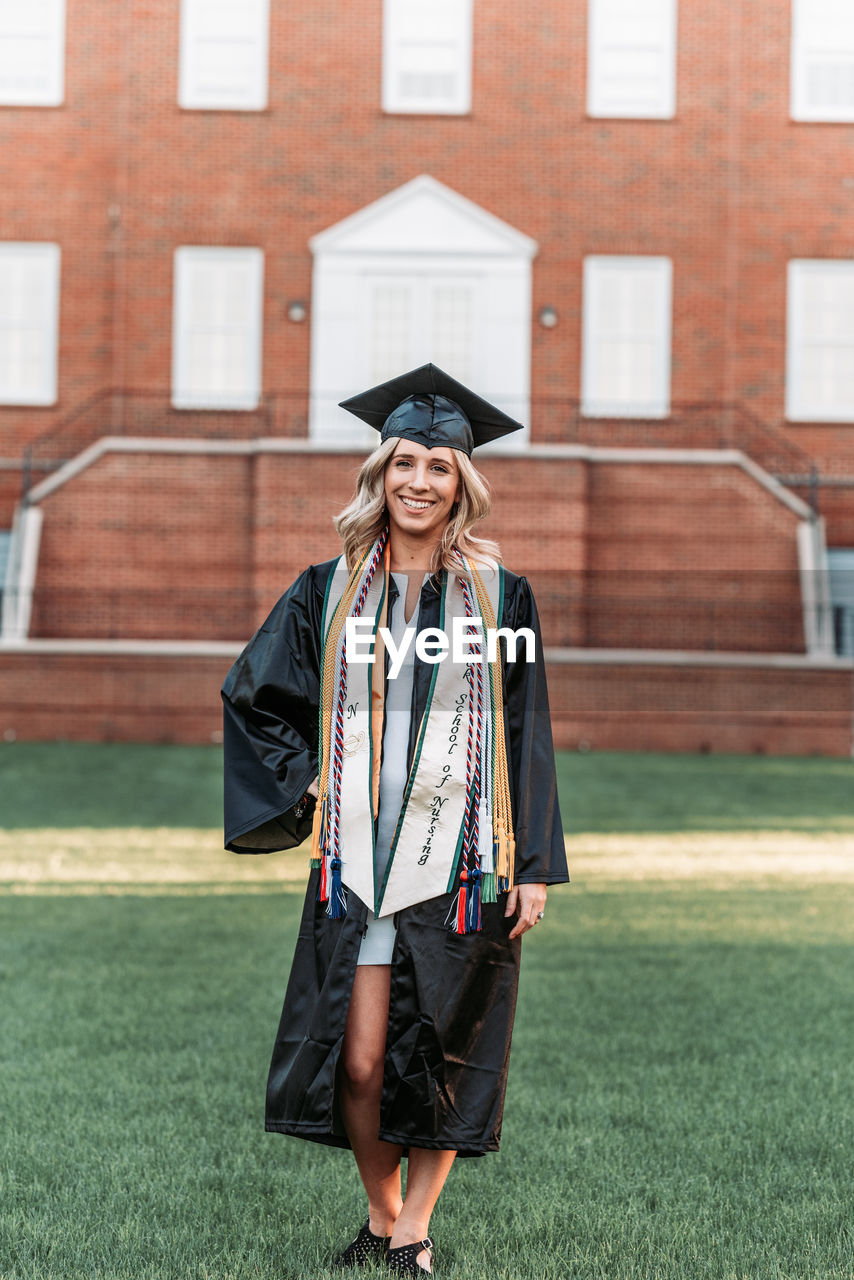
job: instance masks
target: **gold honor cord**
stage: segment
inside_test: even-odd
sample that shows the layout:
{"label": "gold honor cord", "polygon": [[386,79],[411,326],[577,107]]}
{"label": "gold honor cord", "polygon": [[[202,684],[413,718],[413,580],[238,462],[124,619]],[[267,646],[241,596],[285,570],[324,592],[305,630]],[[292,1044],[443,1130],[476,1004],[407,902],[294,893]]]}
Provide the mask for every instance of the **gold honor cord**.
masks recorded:
{"label": "gold honor cord", "polygon": [[380,610],[376,622],[374,638],[374,662],[371,668],[371,701],[370,732],[372,757],[371,778],[372,812],[375,823],[379,812],[379,791],[382,753],[381,748],[385,715],[386,680],[385,673],[385,645],[383,639],[383,631],[387,624],[388,614],[391,547],[387,540],[383,552],[384,588]]}
{"label": "gold honor cord", "polygon": [[334,680],[340,638],[358,588],[364,567],[373,548],[369,548],[352,570],[341,598],[335,610],[323,644],[323,656],[321,682],[321,732],[322,752],[321,767],[318,785],[318,796],[313,819],[311,853],[311,867],[320,868],[325,847],[328,812],[328,786],[333,714]]}
{"label": "gold honor cord", "polygon": [[[500,653],[496,634],[496,658],[488,664],[491,688],[491,711],[494,736],[493,785],[493,834],[495,853],[494,863],[498,886],[503,890],[512,889],[514,880],[515,844],[511,807],[503,708],[503,683]],[[486,634],[497,632],[496,620],[489,595],[475,565],[470,563],[470,569]]]}

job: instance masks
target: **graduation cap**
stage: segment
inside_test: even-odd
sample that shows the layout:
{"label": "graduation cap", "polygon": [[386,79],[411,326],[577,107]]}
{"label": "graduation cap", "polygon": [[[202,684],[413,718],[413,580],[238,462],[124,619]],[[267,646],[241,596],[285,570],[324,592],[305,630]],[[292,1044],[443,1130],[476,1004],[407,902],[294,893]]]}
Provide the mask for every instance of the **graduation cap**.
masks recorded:
{"label": "graduation cap", "polygon": [[523,428],[521,424],[470,390],[431,362],[340,402],[340,406],[380,431],[382,441],[396,436],[431,447],[446,446],[460,450],[470,456],[474,448]]}

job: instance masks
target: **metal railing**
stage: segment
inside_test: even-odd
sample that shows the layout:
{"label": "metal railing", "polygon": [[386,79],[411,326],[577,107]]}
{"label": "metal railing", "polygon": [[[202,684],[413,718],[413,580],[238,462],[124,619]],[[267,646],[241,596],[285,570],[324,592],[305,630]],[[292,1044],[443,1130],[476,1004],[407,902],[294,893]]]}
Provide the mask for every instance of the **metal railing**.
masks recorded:
{"label": "metal railing", "polygon": [[308,433],[307,400],[303,392],[278,392],[264,397],[254,410],[227,408],[178,409],[171,403],[171,393],[166,391],[108,388],[95,393],[46,431],[35,437],[25,448],[22,455],[22,489],[24,497],[47,471],[58,468],[104,436],[130,436],[213,439],[242,439],[272,436],[298,438]]}

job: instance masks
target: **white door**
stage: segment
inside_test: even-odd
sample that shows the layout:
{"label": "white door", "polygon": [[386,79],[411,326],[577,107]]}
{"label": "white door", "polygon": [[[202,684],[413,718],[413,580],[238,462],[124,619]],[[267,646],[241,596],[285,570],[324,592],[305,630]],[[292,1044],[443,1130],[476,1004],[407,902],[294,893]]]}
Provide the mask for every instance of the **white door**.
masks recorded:
{"label": "white door", "polygon": [[360,363],[367,376],[366,386],[378,383],[425,363],[432,362],[466,385],[478,381],[478,365],[476,348],[478,285],[476,276],[424,274],[399,275],[374,274],[365,278],[364,298],[365,312],[360,330],[365,344]]}

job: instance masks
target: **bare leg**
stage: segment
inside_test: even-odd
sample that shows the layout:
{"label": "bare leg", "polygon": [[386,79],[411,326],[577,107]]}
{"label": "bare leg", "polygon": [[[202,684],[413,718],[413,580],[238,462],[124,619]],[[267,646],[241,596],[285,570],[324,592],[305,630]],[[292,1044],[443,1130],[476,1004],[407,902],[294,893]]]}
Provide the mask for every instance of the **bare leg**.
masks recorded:
{"label": "bare leg", "polygon": [[[394,1225],[390,1247],[395,1248],[412,1243],[427,1236],[432,1213],[456,1155],[454,1150],[431,1150],[411,1147],[409,1153],[406,1197],[401,1211]],[[429,1254],[422,1250],[417,1257],[418,1264],[429,1270]]]}
{"label": "bare leg", "polygon": [[388,1021],[391,965],[362,965],[357,968],[349,1008],[342,1051],[341,1110],[361,1179],[368,1196],[371,1231],[376,1235],[390,1235],[402,1208],[400,1165],[403,1147],[381,1141],[377,1136],[380,1122],[380,1105]]}

